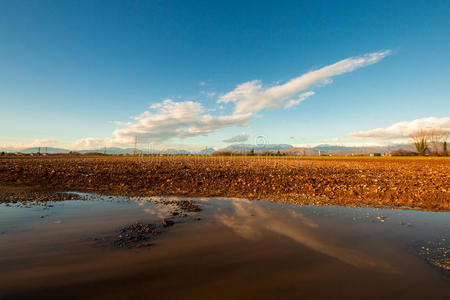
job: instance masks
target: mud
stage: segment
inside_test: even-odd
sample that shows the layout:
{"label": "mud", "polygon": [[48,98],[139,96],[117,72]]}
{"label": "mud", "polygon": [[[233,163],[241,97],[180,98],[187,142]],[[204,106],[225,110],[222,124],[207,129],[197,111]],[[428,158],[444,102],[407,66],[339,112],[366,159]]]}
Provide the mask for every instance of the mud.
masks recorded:
{"label": "mud", "polygon": [[[33,187],[45,191],[81,191],[108,194],[136,196],[163,195],[212,196],[236,197],[302,204],[359,206],[404,207],[438,211],[450,211],[450,158],[357,158],[313,159],[245,157],[153,157],[141,158],[109,157],[83,158],[66,156],[57,158],[46,157],[6,158],[0,160],[0,185]],[[1,196],[0,201],[5,202],[14,201],[14,196]]]}

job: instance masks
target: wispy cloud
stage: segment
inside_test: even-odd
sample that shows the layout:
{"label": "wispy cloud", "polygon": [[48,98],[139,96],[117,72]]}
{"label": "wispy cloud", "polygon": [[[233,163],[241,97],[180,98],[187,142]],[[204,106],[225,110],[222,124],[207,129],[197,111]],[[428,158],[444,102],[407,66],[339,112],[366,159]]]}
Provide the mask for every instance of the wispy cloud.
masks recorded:
{"label": "wispy cloud", "polygon": [[313,250],[353,266],[364,269],[376,269],[385,273],[395,272],[395,268],[385,262],[377,257],[373,257],[361,251],[337,244],[333,240],[321,238],[316,232],[321,226],[309,218],[298,212],[292,212],[289,214],[275,208],[267,211],[251,203],[250,201],[238,199],[232,199],[233,214],[229,214],[219,211],[214,215],[218,221],[235,232],[239,236],[245,239],[254,240],[258,240],[267,234],[274,233],[287,238]]}
{"label": "wispy cloud", "polygon": [[[316,70],[308,72],[298,77],[292,79],[286,83],[270,87],[264,87],[259,79],[243,83],[237,86],[234,90],[223,95],[218,101],[220,103],[235,103],[235,113],[240,113],[257,112],[266,109],[273,109],[285,106],[291,106],[305,99],[294,101],[290,100],[292,97],[299,96],[302,92],[319,84],[327,84],[332,82],[332,77],[353,71],[359,68],[371,65],[378,62],[390,54],[391,50],[387,50],[367,54],[362,56],[348,58]],[[311,94],[304,93],[305,98]]]}
{"label": "wispy cloud", "polygon": [[210,92],[202,90],[201,92],[200,90],[200,94],[201,94],[209,98],[213,98],[216,94],[215,92],[210,91]]}
{"label": "wispy cloud", "polygon": [[249,120],[253,118],[253,114],[249,113],[220,116],[213,116],[206,113],[204,108],[201,103],[192,101],[175,102],[169,98],[159,103],[152,105],[149,110],[134,118],[134,122],[121,123],[117,123],[125,128],[114,130],[112,138],[99,139],[97,138],[89,138],[77,140],[72,146],[76,148],[103,145],[106,143],[112,145],[128,145],[132,144],[136,136],[141,141],[157,143],[166,141],[172,138],[184,138],[202,135],[218,131],[223,128],[235,126],[248,126]]}
{"label": "wispy cloud", "polygon": [[248,141],[249,137],[250,136],[246,133],[242,133],[242,134],[232,137],[228,139],[223,140],[223,142],[228,143],[232,143],[243,142]]}
{"label": "wispy cloud", "polygon": [[399,122],[385,128],[377,128],[369,130],[349,133],[351,137],[362,140],[404,140],[409,138],[409,136],[414,134],[420,129],[428,130],[433,129],[440,131],[450,132],[450,117],[437,118],[435,117],[429,117],[427,118],[423,118],[410,121],[405,121]]}
{"label": "wispy cloud", "polygon": [[[233,90],[216,99],[221,111],[223,103],[234,103],[234,112],[228,115],[212,115],[208,112],[215,111],[206,109],[200,102],[192,101],[174,101],[170,99],[151,105],[149,109],[140,115],[133,118],[132,122],[116,122],[121,128],[115,130],[110,137],[101,138],[91,137],[77,140],[68,146],[72,149],[92,149],[101,148],[105,146],[115,146],[126,147],[133,144],[135,137],[141,142],[161,143],[176,138],[185,138],[205,135],[228,127],[239,126],[248,127],[251,120],[257,116],[257,112],[266,109],[284,108],[288,109],[299,104],[309,97],[313,96],[315,92],[310,89],[314,87],[332,82],[332,77],[352,71],[378,62],[391,53],[388,49],[356,57],[347,58],[330,65],[308,72],[285,83],[269,87],[263,87],[261,81],[257,80],[246,82],[239,85]],[[200,92],[207,97],[214,97],[216,93],[204,91]],[[205,86],[208,81],[201,81],[199,86]]]}
{"label": "wispy cloud", "polygon": [[305,100],[309,97],[315,94],[313,91],[307,91],[309,92],[302,93],[297,99],[293,99],[289,100],[285,103],[284,108],[286,109],[290,108],[299,104]]}
{"label": "wispy cloud", "polygon": [[[175,138],[185,138],[208,134],[224,128],[236,126],[249,126],[249,121],[257,116],[255,113],[265,108],[293,107],[313,95],[313,91],[302,91],[315,85],[331,82],[331,77],[373,64],[390,54],[389,50],[371,53],[358,57],[347,58],[336,63],[302,75],[287,82],[270,88],[263,88],[259,81],[253,81],[241,84],[234,90],[219,98],[217,103],[235,103],[235,111],[230,115],[214,116],[208,113],[201,103],[193,101],[184,101],[176,102],[170,99],[152,105],[149,110],[134,118],[134,122],[117,123],[125,128],[116,129],[113,133],[113,138],[107,141],[114,144],[132,143],[136,136],[141,140],[156,142],[163,142]],[[80,140],[78,143],[98,143],[97,139]]]}

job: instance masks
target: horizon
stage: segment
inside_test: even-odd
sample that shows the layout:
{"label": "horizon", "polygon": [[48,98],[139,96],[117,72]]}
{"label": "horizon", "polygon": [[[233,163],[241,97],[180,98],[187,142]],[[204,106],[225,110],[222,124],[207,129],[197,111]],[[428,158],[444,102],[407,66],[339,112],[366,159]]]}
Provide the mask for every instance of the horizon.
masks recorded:
{"label": "horizon", "polygon": [[[112,155],[132,154],[135,150],[142,154],[162,153],[173,154],[181,154],[179,153],[193,154],[204,153],[204,151],[214,151],[215,153],[226,152],[233,152],[246,153],[252,150],[259,153],[265,151],[274,153],[278,150],[284,153],[294,150],[298,151],[313,151],[313,154],[310,152],[306,155],[313,155],[322,153],[332,154],[336,151],[340,153],[345,153],[355,155],[359,154],[380,153],[388,154],[397,149],[409,150],[414,148],[412,143],[401,143],[369,144],[331,144],[324,143],[301,145],[295,145],[286,143],[278,144],[263,144],[241,143],[233,143],[221,148],[213,146],[206,146],[200,149],[164,148],[153,148],[149,143],[146,148],[140,146],[134,147],[108,147],[92,149],[81,149],[77,150],[66,148],[42,146],[35,146],[23,148],[0,148],[0,152],[11,153],[21,153],[25,154],[38,153],[46,154],[81,153],[97,152]],[[64,151],[62,152],[54,152],[56,151]],[[294,155],[301,155],[299,154],[291,154]],[[214,154],[212,152],[207,154]]]}

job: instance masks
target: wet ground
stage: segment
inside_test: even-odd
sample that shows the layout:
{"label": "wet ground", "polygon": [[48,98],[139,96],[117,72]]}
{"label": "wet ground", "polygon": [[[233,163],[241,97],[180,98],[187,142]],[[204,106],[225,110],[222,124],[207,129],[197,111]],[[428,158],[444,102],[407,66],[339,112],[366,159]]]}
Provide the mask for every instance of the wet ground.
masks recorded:
{"label": "wet ground", "polygon": [[[12,190],[6,198],[2,194],[2,185],[7,187],[28,188],[39,197],[41,193],[56,191],[67,191],[92,192],[125,196],[154,196],[229,197],[275,201],[295,204],[357,206],[376,205],[380,207],[412,207],[433,211],[450,211],[450,172],[450,157],[413,157],[405,158],[383,157],[378,158],[350,157],[310,157],[306,158],[292,157],[273,157],[239,156],[235,157],[209,156],[158,156],[136,157],[108,156],[92,157],[63,155],[59,156],[10,157],[0,158],[0,202],[11,202]],[[18,196],[22,199],[28,197],[26,193]]]}
{"label": "wet ground", "polygon": [[74,298],[93,299],[112,298],[225,299],[234,298],[357,299],[445,299],[450,293],[449,261],[450,213],[366,208],[305,206],[238,199],[157,197],[147,198],[134,198],[99,196],[92,194],[80,194],[81,200],[33,203],[0,203],[0,298],[50,298],[67,299]]}

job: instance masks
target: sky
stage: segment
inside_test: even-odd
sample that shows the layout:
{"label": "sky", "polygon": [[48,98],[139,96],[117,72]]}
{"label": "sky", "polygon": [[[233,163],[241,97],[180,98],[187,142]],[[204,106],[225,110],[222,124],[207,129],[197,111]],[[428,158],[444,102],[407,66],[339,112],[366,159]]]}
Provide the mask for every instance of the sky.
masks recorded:
{"label": "sky", "polygon": [[420,128],[450,130],[450,1],[115,1],[40,1],[2,0],[0,7],[0,148],[22,148],[30,146],[62,147],[77,150],[110,147],[129,147],[137,136],[139,147],[198,149],[227,146],[231,143],[284,143],[296,145],[334,144],[347,145],[407,142],[410,134]]}

